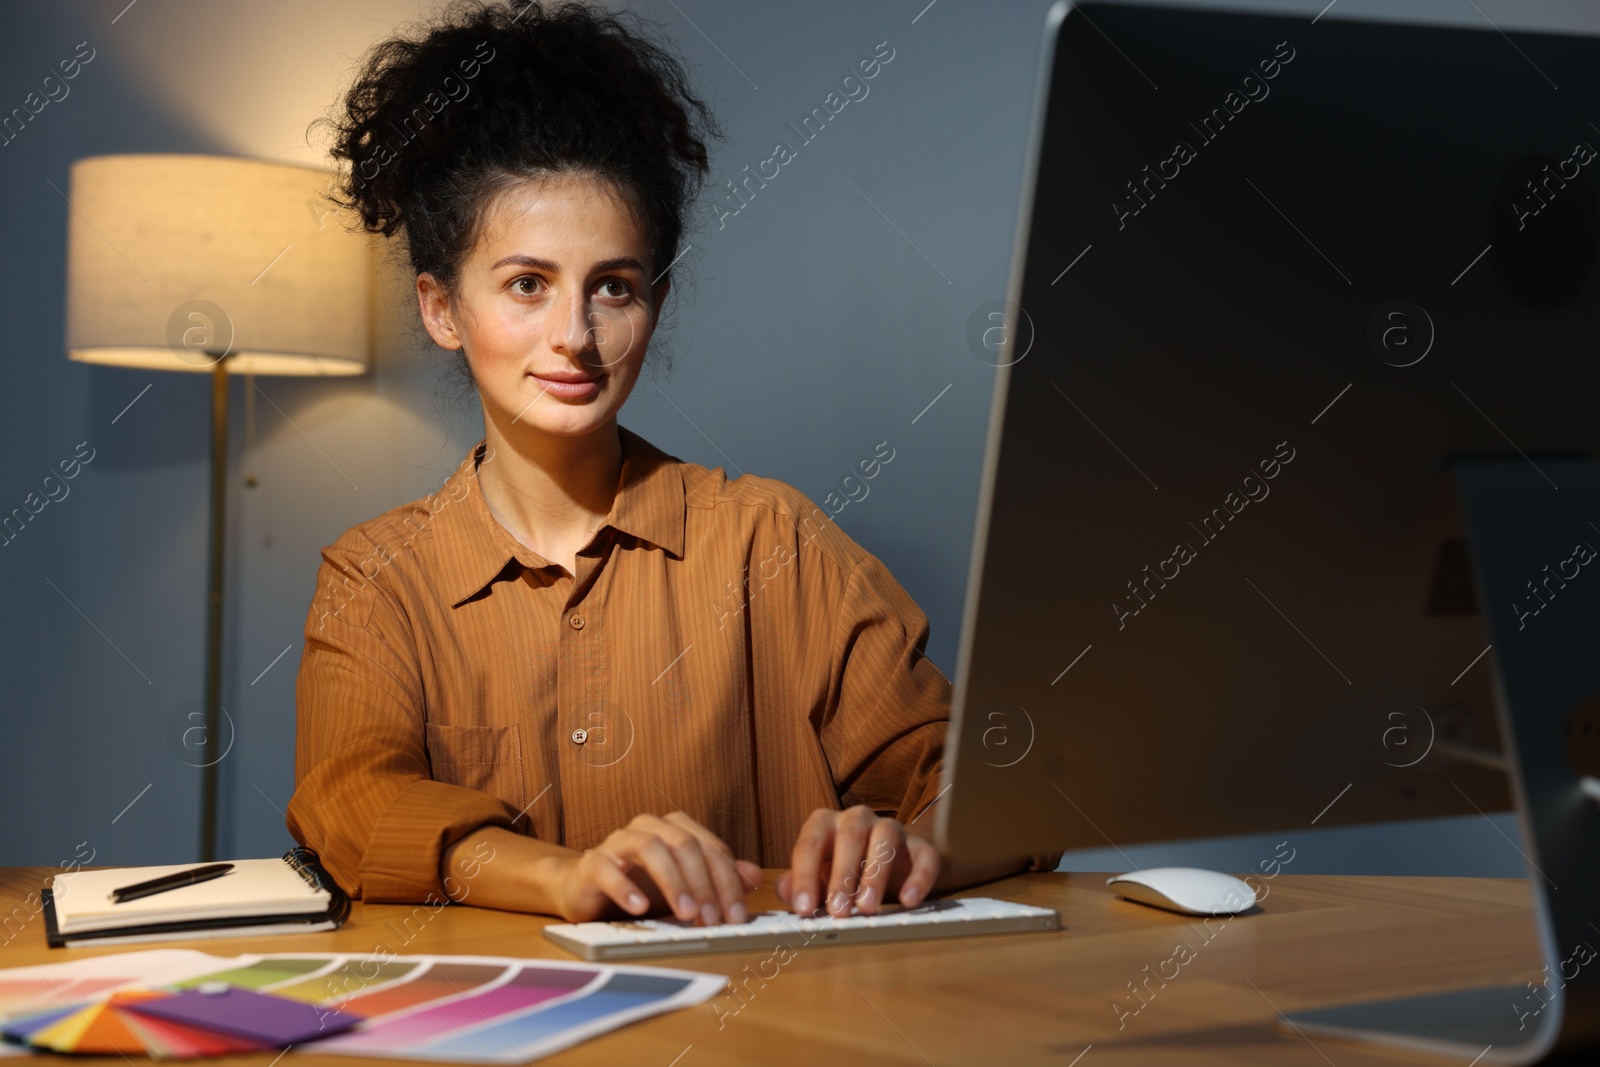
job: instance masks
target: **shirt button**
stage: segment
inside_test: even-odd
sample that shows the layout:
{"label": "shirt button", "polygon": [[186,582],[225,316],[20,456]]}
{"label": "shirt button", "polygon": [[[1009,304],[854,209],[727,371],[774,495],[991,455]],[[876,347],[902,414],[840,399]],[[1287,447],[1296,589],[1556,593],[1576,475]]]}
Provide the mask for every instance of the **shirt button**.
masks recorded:
{"label": "shirt button", "polygon": [[576,744],[581,745],[585,743],[587,739],[587,731],[582,728],[575,728],[571,735],[571,740]]}
{"label": "shirt button", "polygon": [[569,623],[572,628],[576,630],[581,630],[585,624],[585,619],[581,614],[575,613],[569,616]]}

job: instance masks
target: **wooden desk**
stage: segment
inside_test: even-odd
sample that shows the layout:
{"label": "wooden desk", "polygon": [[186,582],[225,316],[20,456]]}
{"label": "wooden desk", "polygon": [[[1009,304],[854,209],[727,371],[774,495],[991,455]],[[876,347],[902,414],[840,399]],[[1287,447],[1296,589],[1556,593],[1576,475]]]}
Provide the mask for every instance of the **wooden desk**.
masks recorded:
{"label": "wooden desk", "polygon": [[[770,950],[651,959],[639,962],[726,973],[749,992],[638,1023],[541,1062],[556,1064],[639,1064],[655,1067],[762,1064],[1002,1065],[1308,1065],[1314,1067],[1448,1062],[1279,1032],[1275,1013],[1367,998],[1525,981],[1539,972],[1525,883],[1502,879],[1279,876],[1258,912],[1218,924],[1208,940],[1201,923],[1114,898],[1095,874],[1029,874],[968,892],[1057,908],[1065,926],[1060,932],[879,945],[801,948],[781,967]],[[321,934],[166,943],[228,955],[247,952],[464,953],[572,959],[538,933],[548,919],[462,906],[440,909],[358,904],[341,930]],[[49,950],[41,919],[33,918],[0,947],[0,967],[62,961],[130,948]],[[0,868],[0,922],[51,874],[49,868]],[[1148,1002],[1137,1014],[1119,1017],[1112,1003],[1138,1006],[1127,987],[1162,969],[1174,979],[1149,978]],[[286,1063],[351,1067],[360,1060],[295,1051]],[[752,908],[777,907],[771,871]],[[266,1067],[277,1053],[226,1060]],[[1192,958],[1173,957],[1180,938],[1192,945]],[[123,1064],[108,1056],[87,1063]]]}

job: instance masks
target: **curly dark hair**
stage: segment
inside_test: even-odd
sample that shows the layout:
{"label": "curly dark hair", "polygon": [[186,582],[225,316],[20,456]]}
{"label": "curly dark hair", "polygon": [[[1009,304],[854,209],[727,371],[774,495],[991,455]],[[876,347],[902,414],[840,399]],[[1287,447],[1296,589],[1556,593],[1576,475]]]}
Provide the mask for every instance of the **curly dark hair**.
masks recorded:
{"label": "curly dark hair", "polygon": [[589,174],[619,191],[644,226],[656,274],[677,259],[687,207],[699,193],[710,170],[705,140],[723,136],[709,108],[691,92],[683,63],[648,36],[631,13],[621,16],[572,0],[454,1],[416,36],[394,36],[374,46],[332,117],[317,121],[334,129],[333,158],[348,163],[327,199],[341,209],[355,211],[367,231],[390,237],[401,231],[412,270],[434,274],[447,294],[455,293],[461,264],[478,240],[488,209],[498,194],[519,181],[563,174]]}

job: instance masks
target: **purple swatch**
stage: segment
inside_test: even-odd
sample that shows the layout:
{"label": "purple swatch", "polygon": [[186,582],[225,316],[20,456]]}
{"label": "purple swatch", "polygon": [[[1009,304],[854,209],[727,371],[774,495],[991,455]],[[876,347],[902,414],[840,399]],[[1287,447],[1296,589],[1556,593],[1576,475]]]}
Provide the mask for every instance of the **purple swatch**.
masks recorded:
{"label": "purple swatch", "polygon": [[299,1001],[231,986],[217,992],[202,991],[205,985],[188,989],[170,997],[120,1005],[122,1010],[257,1041],[276,1046],[295,1044],[348,1030],[362,1020],[359,1016]]}

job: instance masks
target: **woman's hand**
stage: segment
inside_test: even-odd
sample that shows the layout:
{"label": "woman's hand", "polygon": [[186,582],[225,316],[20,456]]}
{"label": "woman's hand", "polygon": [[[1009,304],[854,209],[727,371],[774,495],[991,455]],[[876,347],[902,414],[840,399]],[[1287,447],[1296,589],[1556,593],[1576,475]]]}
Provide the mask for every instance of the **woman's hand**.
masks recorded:
{"label": "woman's hand", "polygon": [[597,846],[569,860],[556,888],[560,912],[568,921],[581,922],[602,918],[612,902],[636,917],[652,910],[670,910],[677,918],[705,925],[747,921],[745,894],[760,884],[761,868],[748,860],[734,860],[730,847],[690,816],[678,810],[665,816],[640,814]]}
{"label": "woman's hand", "polygon": [[862,914],[875,914],[892,893],[907,908],[919,904],[932,889],[941,869],[941,857],[932,841],[865,806],[860,804],[845,810],[817,809],[805,821],[792,853],[791,870],[781,875],[776,887],[779,897],[800,916],[810,916],[821,903],[834,916],[848,915],[853,904]]}

